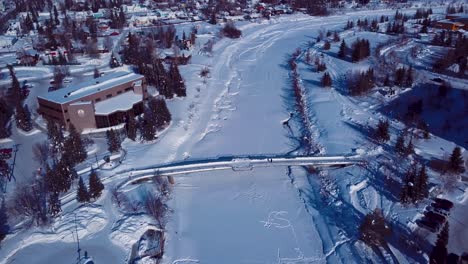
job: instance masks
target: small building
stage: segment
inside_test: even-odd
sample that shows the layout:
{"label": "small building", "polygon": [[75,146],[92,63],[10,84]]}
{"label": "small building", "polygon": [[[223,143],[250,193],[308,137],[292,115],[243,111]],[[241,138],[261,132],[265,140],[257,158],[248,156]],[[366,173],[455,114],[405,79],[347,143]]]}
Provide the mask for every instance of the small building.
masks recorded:
{"label": "small building", "polygon": [[92,129],[110,127],[124,123],[129,115],[135,116],[143,113],[144,107],[144,100],[148,98],[146,83],[144,76],[132,72],[122,71],[118,71],[75,86],[71,86],[51,92],[46,95],[37,98],[39,107],[37,111],[47,119],[51,119],[62,124],[67,128],[71,123],[80,131],[87,129]]}
{"label": "small building", "polygon": [[438,21],[435,23],[435,27],[437,28],[454,31],[457,31],[464,28],[465,25],[463,23],[452,21],[447,19],[445,20]]}

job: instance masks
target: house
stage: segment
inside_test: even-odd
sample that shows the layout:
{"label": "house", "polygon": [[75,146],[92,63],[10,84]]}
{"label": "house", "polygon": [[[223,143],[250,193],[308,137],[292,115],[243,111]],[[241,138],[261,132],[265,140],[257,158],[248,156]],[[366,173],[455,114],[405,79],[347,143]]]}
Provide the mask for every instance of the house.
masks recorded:
{"label": "house", "polygon": [[435,24],[435,27],[441,29],[449,30],[453,31],[457,31],[464,28],[464,24],[459,22],[452,21],[447,19],[439,21],[438,20]]}
{"label": "house", "polygon": [[129,115],[140,115],[144,109],[144,100],[148,98],[145,76],[126,71],[119,71],[73,86],[71,86],[48,93],[47,95],[38,97],[38,113],[42,115],[47,119],[51,119],[62,124],[67,128],[72,124],[80,131],[87,129],[105,128],[115,126],[124,123]]}

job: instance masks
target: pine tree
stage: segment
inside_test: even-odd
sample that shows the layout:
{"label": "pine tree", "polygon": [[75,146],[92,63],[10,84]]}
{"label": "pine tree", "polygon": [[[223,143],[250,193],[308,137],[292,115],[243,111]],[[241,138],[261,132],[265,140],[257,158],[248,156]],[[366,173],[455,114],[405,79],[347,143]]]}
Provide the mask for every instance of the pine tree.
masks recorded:
{"label": "pine tree", "polygon": [[404,84],[405,84],[405,87],[411,87],[413,84],[414,79],[413,77],[413,73],[412,66],[410,66],[406,71],[406,76]]}
{"label": "pine tree", "polygon": [[12,109],[11,108],[3,98],[0,98],[0,139],[9,137],[11,134],[11,124],[10,120],[13,113]]}
{"label": "pine tree", "polygon": [[77,201],[81,203],[88,202],[90,199],[90,195],[87,189],[87,188],[84,183],[82,178],[80,176],[79,180],[77,192]]}
{"label": "pine tree", "polygon": [[112,129],[108,130],[107,130],[106,134],[107,138],[108,150],[112,153],[118,152],[121,148],[121,144],[120,137],[118,133]]}
{"label": "pine tree", "polygon": [[321,85],[324,87],[330,87],[332,84],[332,79],[329,73],[327,72],[325,72],[321,79]]}
{"label": "pine tree", "polygon": [[10,231],[10,228],[8,224],[8,220],[7,209],[5,204],[5,200],[3,198],[2,203],[0,209],[0,241],[2,241]]}
{"label": "pine tree", "polygon": [[69,134],[68,138],[64,141],[64,151],[63,156],[72,167],[79,163],[83,162],[87,158],[87,154],[85,146],[80,134],[76,129],[72,123],[69,128]]}
{"label": "pine tree", "polygon": [[172,91],[179,97],[185,97],[186,95],[186,89],[185,84],[180,74],[178,67],[175,63],[172,63],[170,68],[169,75],[170,83],[171,81]]}
{"label": "pine tree", "polygon": [[463,158],[461,154],[461,148],[457,146],[458,147],[455,147],[449,159],[448,166],[449,171],[456,173],[461,173],[465,171],[465,169],[463,163]]}
{"label": "pine tree", "polygon": [[422,200],[428,196],[428,178],[426,170],[425,165],[422,165],[415,180],[416,199],[420,201],[421,200]]}
{"label": "pine tree", "polygon": [[156,129],[160,129],[168,125],[171,120],[171,115],[167,107],[165,100],[161,97],[155,97],[157,98],[153,98],[148,102],[148,106],[155,120],[155,123]]}
{"label": "pine tree", "polygon": [[381,245],[385,243],[385,239],[390,236],[392,232],[391,228],[387,225],[386,221],[380,209],[375,209],[373,212],[366,215],[359,229],[360,231],[360,239],[369,245],[377,246]]}
{"label": "pine tree", "polygon": [[347,47],[344,39],[343,39],[340,45],[338,54],[337,54],[339,58],[344,58],[346,57],[346,53]]}
{"label": "pine tree", "polygon": [[59,193],[55,192],[53,192],[49,194],[48,205],[48,212],[51,216],[55,217],[56,216],[62,211],[61,206],[61,202],[59,197]]}
{"label": "pine tree", "polygon": [[137,140],[136,139],[137,133],[137,124],[134,116],[132,115],[128,117],[126,127],[127,133],[127,137],[133,141]]}
{"label": "pine tree", "polygon": [[155,122],[156,120],[155,116],[153,112],[149,107],[145,107],[145,109],[143,117],[141,120],[140,129],[141,127],[141,137],[143,140],[150,141],[156,139],[156,135],[157,129]]}
{"label": "pine tree", "polygon": [[63,132],[61,126],[52,120],[51,119],[47,119],[47,133],[51,146],[51,150],[52,154],[54,157],[61,153],[63,148],[64,138]]}
{"label": "pine tree", "polygon": [[325,50],[329,50],[331,48],[331,44],[328,40],[326,41],[325,42],[323,48]]}
{"label": "pine tree", "polygon": [[405,82],[405,75],[406,71],[404,67],[400,67],[402,68],[398,68],[395,72],[395,76],[394,81],[397,86],[402,87],[404,86]]}
{"label": "pine tree", "polygon": [[17,127],[24,131],[28,131],[32,130],[33,126],[32,127],[31,115],[27,105],[24,105],[24,106],[20,103],[19,102],[16,106],[16,117],[15,115],[16,123]]}
{"label": "pine tree", "polygon": [[101,181],[96,171],[92,170],[90,175],[89,178],[89,193],[91,198],[96,199],[100,197],[104,188],[104,186]]}
{"label": "pine tree", "polygon": [[407,155],[414,154],[414,145],[412,141],[412,140],[411,138],[408,144],[405,149],[405,151]]}
{"label": "pine tree", "polygon": [[24,99],[23,93],[22,93],[21,89],[20,84],[17,78],[12,65],[7,65],[7,66],[9,70],[10,76],[12,80],[11,87],[9,94],[9,96],[11,99],[12,106],[13,105],[17,105],[21,103]]}
{"label": "pine tree", "polygon": [[407,169],[407,171],[405,177],[402,184],[403,184],[400,194],[400,201],[402,204],[406,204],[414,202],[415,194],[415,181],[417,170],[415,165],[414,165]]}
{"label": "pine tree", "polygon": [[406,152],[404,140],[404,138],[403,134],[400,134],[397,138],[396,140],[395,147],[396,152],[401,155],[404,155]]}
{"label": "pine tree", "polygon": [[432,251],[430,257],[430,264],[445,264],[446,262],[448,252],[447,249],[448,242],[449,236],[449,229],[448,222],[446,222],[443,227],[441,231],[438,235],[437,240],[435,246]]}
{"label": "pine tree", "polygon": [[375,135],[377,140],[382,143],[387,141],[390,139],[389,130],[389,124],[388,120],[379,120],[379,122],[376,129]]}
{"label": "pine tree", "polygon": [[69,166],[69,164],[64,160],[60,160],[54,167],[52,171],[52,183],[54,187],[53,191],[58,192],[66,192],[70,189],[73,177],[74,177],[73,168]]}

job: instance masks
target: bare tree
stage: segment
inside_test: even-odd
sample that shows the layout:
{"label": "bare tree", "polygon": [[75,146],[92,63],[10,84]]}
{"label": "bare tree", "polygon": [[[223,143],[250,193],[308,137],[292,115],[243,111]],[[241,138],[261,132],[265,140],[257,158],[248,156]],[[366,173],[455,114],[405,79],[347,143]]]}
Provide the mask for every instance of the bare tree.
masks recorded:
{"label": "bare tree", "polygon": [[33,156],[34,154],[34,159],[38,162],[43,166],[45,166],[50,155],[49,145],[47,141],[42,141],[44,142],[36,143],[34,144],[32,148]]}
{"label": "bare tree", "polygon": [[156,220],[158,224],[161,229],[164,229],[166,224],[166,219],[167,207],[162,200],[160,196],[155,195],[148,192],[148,193],[145,194],[144,202],[144,206],[148,214],[149,214]]}

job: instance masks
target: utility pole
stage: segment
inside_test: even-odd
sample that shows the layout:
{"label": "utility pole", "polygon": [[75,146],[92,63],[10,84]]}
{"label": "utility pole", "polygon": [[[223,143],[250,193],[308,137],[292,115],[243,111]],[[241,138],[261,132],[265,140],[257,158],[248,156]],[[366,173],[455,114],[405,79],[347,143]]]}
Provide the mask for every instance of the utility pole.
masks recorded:
{"label": "utility pole", "polygon": [[80,255],[81,250],[79,240],[79,236],[77,228],[76,219],[76,214],[74,215],[75,217],[75,230],[77,238],[77,251],[78,255],[77,260],[78,264],[81,259],[81,253]]}

